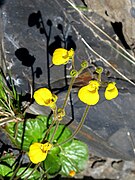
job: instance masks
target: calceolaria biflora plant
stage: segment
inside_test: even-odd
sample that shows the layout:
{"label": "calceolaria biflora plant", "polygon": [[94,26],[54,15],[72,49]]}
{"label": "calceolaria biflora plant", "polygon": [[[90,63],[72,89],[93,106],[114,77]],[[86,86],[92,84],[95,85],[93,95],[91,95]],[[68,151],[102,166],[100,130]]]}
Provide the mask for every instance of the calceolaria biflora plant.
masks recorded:
{"label": "calceolaria biflora plant", "polygon": [[[66,96],[63,103],[61,107],[57,107],[57,103],[58,97],[49,89],[44,87],[36,90],[33,96],[37,104],[45,107],[43,108],[49,107],[52,112],[52,118],[47,118],[46,116],[40,115],[33,119],[27,119],[25,115],[23,122],[13,122],[7,123],[5,129],[16,148],[21,154],[18,164],[15,157],[13,154],[10,154],[10,158],[8,158],[9,154],[7,152],[1,160],[0,170],[0,174],[4,177],[9,177],[12,179],[39,179],[37,178],[43,179],[51,177],[60,174],[64,176],[74,176],[85,168],[89,157],[89,153],[87,145],[83,142],[74,138],[82,127],[87,115],[90,106],[94,106],[98,103],[100,99],[100,95],[99,91],[100,87],[105,86],[105,91],[104,95],[107,100],[112,100],[118,96],[118,90],[115,82],[102,82],[101,78],[102,76],[103,69],[100,67],[96,69],[97,77],[98,78],[90,80],[89,84],[80,88],[78,92],[78,96],[81,101],[86,104],[86,108],[78,126],[74,132],[71,132],[69,128],[62,124],[62,120],[66,114],[66,110],[65,110],[68,100],[70,94],[72,90],[73,85],[76,79],[88,66],[88,61],[82,61],[79,71],[75,69],[74,60],[74,49],[67,50],[63,48],[57,48],[53,54],[52,61],[54,65],[66,65],[70,60],[72,64],[72,68],[70,72],[71,79]],[[1,93],[1,102],[6,101],[10,94],[6,95]],[[4,106],[5,110],[6,108],[4,105],[6,104],[2,103],[1,108]],[[5,163],[10,164],[8,168]],[[12,105],[10,108],[12,109]],[[4,110],[1,111],[5,112]]]}

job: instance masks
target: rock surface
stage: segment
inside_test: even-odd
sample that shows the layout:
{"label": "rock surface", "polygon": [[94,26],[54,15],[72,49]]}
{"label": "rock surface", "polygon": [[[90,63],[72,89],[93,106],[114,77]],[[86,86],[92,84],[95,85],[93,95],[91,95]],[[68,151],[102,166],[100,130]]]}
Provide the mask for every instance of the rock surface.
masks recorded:
{"label": "rock surface", "polygon": [[[92,11],[97,13],[98,14],[106,20],[111,22],[114,23],[121,23],[122,33],[123,33],[127,43],[132,49],[134,49],[135,43],[135,29],[134,31],[135,23],[135,1],[133,0],[124,0],[120,1],[116,0],[111,1],[109,0],[98,1],[98,2],[94,0],[85,0],[85,2]],[[120,26],[117,27],[120,28]]]}

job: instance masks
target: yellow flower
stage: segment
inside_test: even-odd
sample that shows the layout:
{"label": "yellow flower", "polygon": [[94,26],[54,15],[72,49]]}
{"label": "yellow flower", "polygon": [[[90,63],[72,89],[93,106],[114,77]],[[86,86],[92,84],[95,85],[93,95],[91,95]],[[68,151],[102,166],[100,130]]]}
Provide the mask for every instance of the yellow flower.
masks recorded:
{"label": "yellow flower", "polygon": [[54,65],[59,65],[66,64],[69,60],[73,58],[74,54],[74,50],[72,49],[69,50],[69,51],[63,48],[59,48],[55,50],[53,54],[52,61]]}
{"label": "yellow flower", "polygon": [[44,144],[40,143],[35,143],[30,146],[28,155],[30,159],[32,162],[32,163],[36,164],[45,160],[48,152],[51,148],[52,146],[53,145],[48,142]]}
{"label": "yellow flower", "polygon": [[83,102],[89,105],[93,105],[97,104],[97,103],[99,100],[99,95],[98,91],[100,84],[99,85],[98,81],[94,80],[91,80],[89,83],[89,85],[83,87],[79,90],[78,95],[79,99]]}
{"label": "yellow flower", "polygon": [[69,173],[70,176],[73,177],[75,176],[76,172],[73,170],[72,169]]}
{"label": "yellow flower", "polygon": [[110,100],[117,97],[118,95],[118,90],[116,86],[115,87],[116,83],[115,82],[111,82],[110,84],[109,82],[105,91],[105,98],[108,100]]}
{"label": "yellow flower", "polygon": [[40,105],[48,106],[53,107],[55,104],[57,100],[57,96],[51,93],[51,91],[46,88],[42,88],[38,89],[36,92],[35,90],[34,97],[35,101]]}

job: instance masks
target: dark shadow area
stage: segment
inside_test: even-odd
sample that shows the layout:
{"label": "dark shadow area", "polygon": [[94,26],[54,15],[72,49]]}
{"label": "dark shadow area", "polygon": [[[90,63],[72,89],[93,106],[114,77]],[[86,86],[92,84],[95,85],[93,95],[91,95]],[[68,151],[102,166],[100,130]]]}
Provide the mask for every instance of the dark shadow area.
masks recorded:
{"label": "dark shadow area", "polygon": [[35,73],[36,77],[36,78],[40,78],[40,77],[42,74],[42,69],[39,67],[37,67],[34,73]]}
{"label": "dark shadow area", "polygon": [[[19,59],[17,60],[21,61],[22,65],[28,67],[32,68],[31,69],[32,83],[32,88],[34,92],[35,80],[35,76],[36,74],[36,78],[40,78],[40,76],[42,73],[42,71],[40,67],[37,67],[35,71],[34,70],[33,66],[35,61],[36,60],[34,56],[29,53],[28,49],[24,48],[20,48],[15,51],[15,56]],[[28,97],[27,95],[29,94],[27,94],[26,97]],[[24,98],[25,100],[25,97]]]}
{"label": "dark shadow area", "polygon": [[73,48],[75,52],[76,48],[76,45],[72,38],[72,36],[68,36],[66,40],[66,49],[69,50],[72,48]]}
{"label": "dark shadow area", "polygon": [[111,21],[111,25],[112,25],[114,31],[119,38],[119,39],[125,48],[126,49],[130,49],[129,45],[127,43],[123,34],[122,27],[123,29],[122,24],[121,22],[117,22],[113,23]]}
{"label": "dark shadow area", "polygon": [[48,48],[48,52],[52,57],[54,52],[57,48],[62,48],[62,40],[59,35],[58,35],[54,37],[54,42],[49,45]]}
{"label": "dark shadow area", "polygon": [[47,33],[44,22],[43,23],[43,19],[40,11],[37,11],[35,14],[35,12],[30,14],[28,18],[28,26],[30,27],[34,27],[35,25],[38,30],[39,30],[40,34],[44,34],[46,39],[46,47],[47,55],[46,53],[47,65],[47,71],[48,81],[48,85],[49,89],[51,89],[50,80],[50,66],[49,53],[48,49],[51,35],[52,25],[53,25],[51,20],[49,18],[46,23],[46,24],[49,28],[48,33]]}
{"label": "dark shadow area", "polygon": [[0,0],[0,7],[6,3],[6,0]]}
{"label": "dark shadow area", "polygon": [[15,53],[16,57],[23,63],[21,64],[27,67],[32,67],[35,61],[35,57],[29,54],[29,51],[25,48],[20,48],[16,50]]}
{"label": "dark shadow area", "polygon": [[88,7],[85,1],[86,0],[81,0],[84,5],[84,6]]}

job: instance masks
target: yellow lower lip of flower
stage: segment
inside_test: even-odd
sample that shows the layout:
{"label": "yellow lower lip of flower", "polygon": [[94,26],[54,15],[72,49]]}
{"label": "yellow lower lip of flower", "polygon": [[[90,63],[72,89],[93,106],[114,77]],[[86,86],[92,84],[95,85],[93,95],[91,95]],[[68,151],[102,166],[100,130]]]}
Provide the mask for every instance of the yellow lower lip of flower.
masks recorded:
{"label": "yellow lower lip of flower", "polygon": [[44,144],[40,143],[33,143],[30,147],[28,155],[32,163],[36,164],[45,160],[48,152],[48,150],[50,150],[52,146],[52,144],[51,144],[47,142],[47,143]]}
{"label": "yellow lower lip of flower", "polygon": [[95,89],[92,91],[87,90],[90,88],[88,86],[90,85],[88,85],[83,87],[79,90],[78,95],[79,99],[83,102],[88,105],[94,105],[98,103],[99,99],[99,94],[97,89]]}
{"label": "yellow lower lip of flower", "polygon": [[42,88],[38,89],[36,92],[35,90],[34,97],[35,101],[40,105],[46,106],[50,106],[50,107],[54,105],[57,100],[57,96],[53,94],[52,94],[50,90],[46,88]]}
{"label": "yellow lower lip of flower", "polygon": [[70,50],[69,51],[63,48],[59,48],[55,50],[53,54],[52,61],[54,65],[60,65],[65,64],[71,59],[74,54],[74,51],[72,49]]}
{"label": "yellow lower lip of flower", "polygon": [[105,95],[104,93],[106,99],[109,100],[111,100],[117,97],[118,95],[118,90],[116,86],[114,85],[117,83],[113,82],[111,83],[109,83],[105,91]]}

